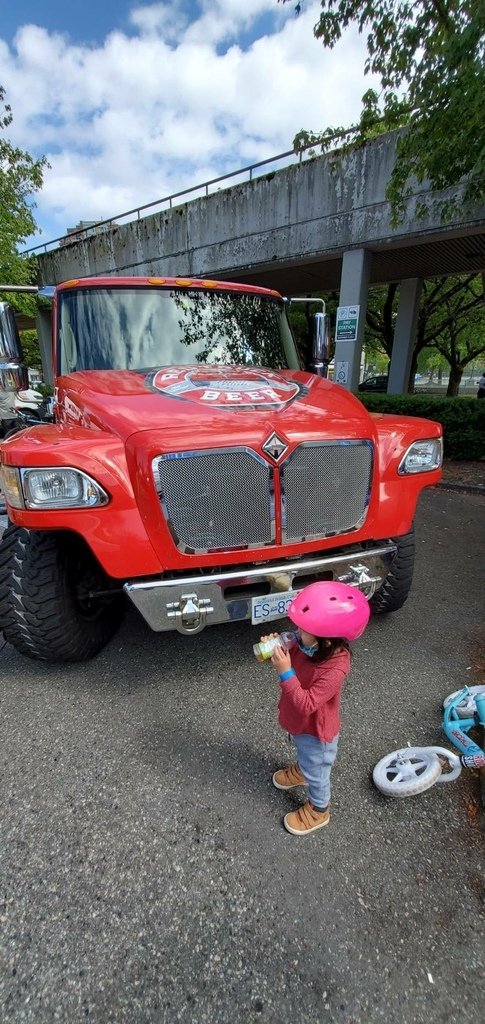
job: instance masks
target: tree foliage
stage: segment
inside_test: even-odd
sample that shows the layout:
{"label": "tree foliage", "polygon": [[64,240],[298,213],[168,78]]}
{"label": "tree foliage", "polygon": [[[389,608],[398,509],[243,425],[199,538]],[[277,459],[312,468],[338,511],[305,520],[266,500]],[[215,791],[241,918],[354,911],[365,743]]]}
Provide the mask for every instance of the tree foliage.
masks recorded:
{"label": "tree foliage", "polygon": [[[14,146],[4,134],[12,123],[11,107],[5,103],[5,91],[0,85],[0,284],[30,285],[35,279],[36,269],[36,258],[22,256],[17,248],[37,230],[33,211],[35,207],[32,197],[42,186],[44,169],[48,165],[45,158],[35,159],[29,154]],[[9,301],[16,310],[30,317],[35,317],[37,308],[35,296],[28,294],[1,292],[0,300]],[[27,346],[31,357],[27,364],[40,367],[40,355],[34,334],[29,333]]]}
{"label": "tree foliage", "polygon": [[37,331],[28,329],[21,332],[21,338],[22,350],[25,364],[31,369],[42,370],[42,362],[38,340]]}
{"label": "tree foliage", "polygon": [[[462,275],[424,281],[420,299],[415,345],[412,358],[409,386],[411,391],[417,369],[440,370],[449,367],[448,396],[456,395],[466,367],[472,367],[481,356],[485,356],[485,304],[484,281],[482,275]],[[373,362],[378,373],[386,373],[392,354],[399,299],[399,283],[392,282],[388,285],[373,285],[369,291],[366,314],[365,339],[366,362]],[[308,306],[289,306],[288,313],[299,352],[304,361],[308,359],[311,334],[311,317],[315,307],[309,302]],[[339,300],[337,291],[317,293],[325,300],[330,320],[330,359],[334,354],[335,319]]]}
{"label": "tree foliage", "polygon": [[5,90],[0,86],[0,177],[0,283],[25,284],[31,283],[35,264],[19,254],[18,246],[24,243],[27,238],[37,230],[33,212],[35,206],[31,198],[42,186],[44,168],[48,165],[45,158],[36,159],[12,144],[4,134],[12,122],[12,114],[10,106],[5,103]]}
{"label": "tree foliage", "polygon": [[[428,179],[433,190],[443,190],[466,178],[463,202],[485,198],[485,0],[321,0],[322,12],[313,32],[327,48],[333,48],[348,27],[356,25],[360,33],[367,32],[367,55],[364,71],[379,76],[381,91],[370,90],[364,94],[360,123],[355,127],[352,145],[360,144],[378,134],[402,127],[397,144],[397,159],[387,190],[396,222],[402,218],[406,197],[412,192],[411,177],[421,183]],[[325,151],[331,144],[336,130],[330,129],[320,133],[302,131],[295,138],[295,148],[319,144]],[[444,220],[455,208],[455,202],[445,200],[439,204]]]}
{"label": "tree foliage", "polygon": [[[462,275],[424,281],[420,304],[415,344],[411,368],[410,379],[412,385],[418,364],[418,358],[424,350],[435,350],[449,366],[448,396],[457,395],[464,370],[469,364],[473,364],[485,351],[485,310],[483,278],[479,275]],[[378,344],[391,359],[397,309],[398,285],[393,283],[388,286],[378,286],[370,290],[366,318],[366,345]]]}

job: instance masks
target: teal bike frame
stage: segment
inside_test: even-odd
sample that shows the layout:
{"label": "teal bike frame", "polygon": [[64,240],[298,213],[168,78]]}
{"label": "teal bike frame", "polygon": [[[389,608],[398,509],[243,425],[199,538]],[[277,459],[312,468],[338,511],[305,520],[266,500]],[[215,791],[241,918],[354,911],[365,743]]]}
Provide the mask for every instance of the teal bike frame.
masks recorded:
{"label": "teal bike frame", "polygon": [[463,712],[459,712],[458,707],[471,693],[469,687],[464,687],[450,702],[444,709],[443,716],[443,730],[448,738],[458,749],[461,753],[461,762],[465,767],[474,768],[480,768],[485,767],[485,751],[468,735],[471,729],[480,725],[485,728],[485,693],[476,694],[474,698],[475,710],[472,714],[469,710],[468,716],[463,717]]}

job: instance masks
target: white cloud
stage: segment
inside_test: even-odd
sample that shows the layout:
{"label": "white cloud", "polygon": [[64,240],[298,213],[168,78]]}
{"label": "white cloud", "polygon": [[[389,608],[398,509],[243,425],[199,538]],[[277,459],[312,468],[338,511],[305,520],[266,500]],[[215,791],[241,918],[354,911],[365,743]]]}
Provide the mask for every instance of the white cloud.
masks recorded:
{"label": "white cloud", "polygon": [[[363,77],[364,41],[349,33],[333,51],[325,51],[312,34],[320,3],[307,4],[300,16],[270,0],[202,0],[199,17],[190,24],[175,1],[145,5],[131,10],[132,35],[113,31],[100,46],[77,46],[66,37],[33,25],[21,26],[11,49],[0,39],[1,78],[15,117],[8,136],[32,154],[46,153],[51,165],[37,201],[36,221],[49,232],[60,233],[78,221],[112,216],[188,186],[291,148],[293,137],[301,128],[318,129],[351,122],[358,117],[361,95],[368,84]],[[261,16],[271,17],[272,31],[250,42],[250,30]]]}
{"label": "white cloud", "polygon": [[131,24],[143,35],[154,35],[167,41],[177,43],[187,27],[188,23],[188,16],[180,10],[180,6],[167,2],[160,2],[137,7],[130,12],[129,19]]}

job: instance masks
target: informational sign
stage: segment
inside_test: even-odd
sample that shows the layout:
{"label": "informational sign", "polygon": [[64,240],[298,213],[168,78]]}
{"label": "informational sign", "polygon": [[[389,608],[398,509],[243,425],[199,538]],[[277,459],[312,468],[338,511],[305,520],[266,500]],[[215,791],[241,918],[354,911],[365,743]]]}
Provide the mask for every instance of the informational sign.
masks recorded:
{"label": "informational sign", "polygon": [[355,342],[357,339],[357,335],[360,307],[358,304],[351,306],[346,306],[338,307],[336,318],[336,333],[335,338],[336,342],[343,341]]}
{"label": "informational sign", "polygon": [[349,361],[337,361],[335,364],[335,375],[334,379],[336,383],[343,385],[348,382],[349,370]]}

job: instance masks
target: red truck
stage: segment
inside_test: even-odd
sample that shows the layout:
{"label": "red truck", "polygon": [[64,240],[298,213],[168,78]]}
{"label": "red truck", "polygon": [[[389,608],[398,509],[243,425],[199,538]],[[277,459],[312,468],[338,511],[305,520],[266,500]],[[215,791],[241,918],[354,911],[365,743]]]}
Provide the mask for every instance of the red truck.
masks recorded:
{"label": "red truck", "polygon": [[[193,634],[212,624],[247,619],[264,633],[268,622],[284,617],[293,594],[312,580],[340,579],[362,588],[376,613],[391,612],[404,604],[412,581],[414,553],[413,519],[420,490],[440,481],[443,435],[439,423],[412,417],[370,414],[353,394],[325,378],[321,314],[315,315],[314,373],[302,367],[287,315],[288,302],[276,291],[214,280],[110,277],[72,280],[54,288],[52,316],[56,422],[22,430],[0,445],[0,478],[10,522],[0,543],[0,626],[6,640],[25,656],[50,661],[77,661],[96,655],[119,627],[128,598],[154,630]],[[10,335],[0,351],[1,373],[20,373],[21,350]]]}

